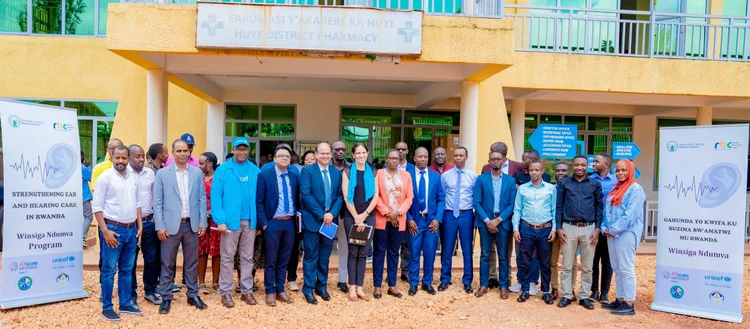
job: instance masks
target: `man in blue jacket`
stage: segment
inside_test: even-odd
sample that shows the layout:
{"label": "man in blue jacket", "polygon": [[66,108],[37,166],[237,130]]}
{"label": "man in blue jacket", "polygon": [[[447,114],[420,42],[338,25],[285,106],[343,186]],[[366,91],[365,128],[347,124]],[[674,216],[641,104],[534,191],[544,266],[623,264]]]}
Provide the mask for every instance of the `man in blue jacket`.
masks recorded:
{"label": "man in blue jacket", "polygon": [[239,248],[240,256],[240,286],[241,300],[250,305],[258,304],[252,295],[253,281],[252,273],[253,267],[254,244],[256,233],[257,220],[255,198],[257,181],[260,169],[248,160],[249,150],[249,141],[244,137],[236,137],[233,142],[233,157],[218,167],[214,175],[211,193],[211,214],[221,236],[220,250],[221,256],[221,266],[219,282],[220,293],[223,306],[230,308],[235,306],[231,294],[234,289],[234,282],[233,273],[235,255]]}
{"label": "man in blue jacket", "polygon": [[299,176],[289,168],[291,151],[288,147],[277,147],[274,157],[275,164],[274,168],[262,171],[258,177],[256,201],[258,220],[258,227],[263,229],[266,252],[265,259],[264,280],[266,296],[266,305],[275,307],[277,299],[285,303],[293,303],[293,299],[285,292],[284,286],[286,279],[288,265],[297,228],[296,219],[296,212],[299,208],[298,187]]}
{"label": "man in blue jacket", "polygon": [[318,233],[323,225],[339,224],[337,218],[343,202],[341,183],[341,172],[330,164],[331,156],[331,148],[328,143],[322,142],[316,148],[316,155],[317,163],[306,167],[302,169],[300,180],[300,192],[304,250],[303,273],[304,285],[302,291],[307,302],[311,304],[317,304],[317,300],[313,295],[313,289],[324,301],[330,301],[331,298],[326,289],[328,277],[329,261],[334,241]]}
{"label": "man in blue jacket", "polygon": [[508,288],[510,267],[507,251],[512,230],[511,222],[516,194],[515,179],[502,172],[502,167],[504,156],[499,152],[494,151],[489,154],[489,163],[491,171],[483,174],[478,177],[473,189],[473,200],[475,212],[475,225],[479,231],[481,248],[480,269],[480,287],[475,293],[475,297],[481,297],[488,292],[491,251],[493,244],[497,247],[501,299],[507,299],[509,292]]}
{"label": "man in blue jacket", "polygon": [[426,148],[420,146],[414,152],[415,171],[412,175],[412,185],[414,189],[415,199],[407,215],[407,236],[409,240],[409,295],[414,296],[417,292],[419,281],[420,258],[424,253],[424,271],[421,288],[431,294],[437,293],[432,285],[434,266],[439,236],[439,228],[442,221],[445,206],[444,201],[445,196],[441,185],[440,176],[437,172],[428,169],[429,154]]}

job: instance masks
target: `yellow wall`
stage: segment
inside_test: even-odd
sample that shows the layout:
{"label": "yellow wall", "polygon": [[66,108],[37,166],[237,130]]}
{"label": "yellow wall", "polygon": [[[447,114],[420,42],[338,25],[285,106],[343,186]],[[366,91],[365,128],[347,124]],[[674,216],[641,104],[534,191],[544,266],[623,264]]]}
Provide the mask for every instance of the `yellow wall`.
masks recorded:
{"label": "yellow wall", "polygon": [[[107,50],[103,38],[90,38],[26,36],[0,35],[0,97],[15,98],[36,98],[119,101],[112,136],[120,138],[127,144],[135,143],[145,146],[145,137],[146,77],[145,70]],[[175,139],[186,130],[192,132],[198,142],[196,151],[202,151],[205,144],[205,102],[170,83],[168,138]]]}

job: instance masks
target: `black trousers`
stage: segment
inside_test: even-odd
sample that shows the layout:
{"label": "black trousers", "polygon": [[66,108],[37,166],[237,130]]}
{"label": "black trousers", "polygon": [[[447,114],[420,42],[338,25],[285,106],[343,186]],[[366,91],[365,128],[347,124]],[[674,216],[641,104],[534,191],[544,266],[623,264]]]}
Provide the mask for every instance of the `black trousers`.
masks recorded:
{"label": "black trousers", "polygon": [[[592,279],[591,292],[600,292],[604,295],[608,294],[610,288],[613,275],[613,271],[611,266],[607,240],[606,236],[601,233],[596,248],[594,257]],[[601,264],[601,272],[600,270],[600,262]],[[600,272],[602,277],[600,279]]]}

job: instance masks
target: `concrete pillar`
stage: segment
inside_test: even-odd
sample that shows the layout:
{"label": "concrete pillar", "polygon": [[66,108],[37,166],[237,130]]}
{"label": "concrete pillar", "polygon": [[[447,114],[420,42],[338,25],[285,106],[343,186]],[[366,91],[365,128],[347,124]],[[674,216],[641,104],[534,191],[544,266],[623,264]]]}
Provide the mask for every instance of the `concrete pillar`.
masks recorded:
{"label": "concrete pillar", "polygon": [[460,105],[460,144],[468,150],[468,157],[466,167],[474,171],[476,170],[477,148],[477,134],[479,103],[479,83],[471,81],[463,81]]}
{"label": "concrete pillar", "polygon": [[147,70],[146,113],[146,145],[151,145],[155,143],[168,143],[167,139],[168,89],[168,77],[166,72],[162,70]]}
{"label": "concrete pillar", "polygon": [[525,134],[524,136],[525,120],[525,110],[526,100],[522,99],[513,99],[511,105],[511,116],[510,120],[511,136],[513,144],[513,148],[516,162],[520,160],[524,151],[524,142]]}
{"label": "concrete pillar", "polygon": [[227,155],[224,152],[224,134],[225,104],[222,102],[207,102],[206,121],[206,151],[212,152],[222,159]]}
{"label": "concrete pillar", "polygon": [[713,108],[709,106],[702,106],[704,107],[699,107],[697,110],[696,123],[698,125],[712,125]]}

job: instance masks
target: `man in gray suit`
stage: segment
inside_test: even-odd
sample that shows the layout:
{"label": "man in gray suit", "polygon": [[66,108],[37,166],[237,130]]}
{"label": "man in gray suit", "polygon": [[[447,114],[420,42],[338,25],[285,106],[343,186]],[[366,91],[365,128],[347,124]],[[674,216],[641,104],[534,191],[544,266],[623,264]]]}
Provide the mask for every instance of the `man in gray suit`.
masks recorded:
{"label": "man in gray suit", "polygon": [[154,184],[154,211],[155,227],[158,237],[161,242],[161,270],[159,290],[163,300],[158,313],[165,314],[169,313],[172,299],[172,284],[174,280],[177,254],[181,242],[183,249],[183,274],[187,288],[188,304],[199,309],[206,309],[207,305],[198,296],[197,268],[198,262],[199,236],[204,234],[207,227],[207,200],[201,170],[188,165],[187,160],[190,154],[187,143],[182,140],[175,140],[172,145],[173,154],[175,162],[171,165],[157,172]]}

